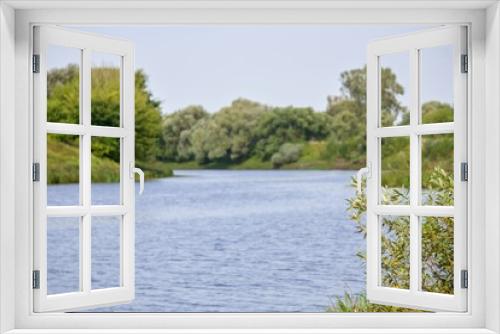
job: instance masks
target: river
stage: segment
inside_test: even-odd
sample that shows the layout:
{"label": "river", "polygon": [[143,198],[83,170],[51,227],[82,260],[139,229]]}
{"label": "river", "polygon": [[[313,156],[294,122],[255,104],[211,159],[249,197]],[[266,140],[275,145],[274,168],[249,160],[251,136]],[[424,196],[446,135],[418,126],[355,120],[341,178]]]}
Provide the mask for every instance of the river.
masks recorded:
{"label": "river", "polygon": [[[336,297],[347,291],[357,293],[364,290],[365,282],[364,266],[355,254],[365,248],[365,242],[348,218],[346,199],[354,195],[354,190],[349,184],[353,171],[276,171],[178,170],[175,177],[146,182],[144,195],[136,197],[136,299],[130,304],[101,308],[95,311],[136,312],[324,312]],[[70,287],[77,279],[78,248],[64,224],[51,228],[49,220],[48,239],[49,287]],[[93,287],[106,287],[106,283],[118,282],[119,254],[118,232],[109,225],[96,223],[92,230]],[[49,187],[49,196],[54,203],[77,191],[77,185],[58,185]],[[117,187],[112,184],[95,184],[92,193],[95,203],[104,201]]]}

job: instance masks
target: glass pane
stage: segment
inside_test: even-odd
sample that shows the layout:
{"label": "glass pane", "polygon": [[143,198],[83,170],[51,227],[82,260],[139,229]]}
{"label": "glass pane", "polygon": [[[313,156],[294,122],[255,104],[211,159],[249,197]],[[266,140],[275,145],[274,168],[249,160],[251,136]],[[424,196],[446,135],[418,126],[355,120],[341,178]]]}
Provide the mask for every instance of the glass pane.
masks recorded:
{"label": "glass pane", "polygon": [[92,289],[117,287],[121,286],[120,281],[120,275],[121,257],[120,252],[121,242],[121,217],[94,217],[92,219],[92,228],[91,232],[92,238],[91,242],[92,246]]}
{"label": "glass pane", "polygon": [[380,204],[390,204],[409,205],[409,197],[410,169],[410,141],[409,137],[390,137],[381,139],[381,170],[380,177],[381,181],[380,200]]}
{"label": "glass pane", "polygon": [[409,72],[410,68],[409,63],[409,52],[398,53],[385,55],[379,57],[380,67],[380,96],[381,102],[380,119],[380,123],[383,127],[407,125],[410,123],[409,108]]}
{"label": "glass pane", "polygon": [[453,294],[454,264],[454,221],[452,217],[421,217],[422,241],[422,291]]}
{"label": "glass pane", "polygon": [[452,206],[454,203],[454,165],[454,134],[440,134],[438,135],[426,135],[421,137],[422,145],[422,205]]}
{"label": "glass pane", "polygon": [[80,137],[77,135],[71,135],[47,134],[47,141],[47,205],[51,206],[60,205],[80,205],[79,170],[80,161],[79,148]]}
{"label": "glass pane", "polygon": [[431,123],[452,122],[454,117],[453,114],[453,68],[454,64],[453,49],[451,45],[422,49],[420,51],[420,92],[421,114],[421,122],[425,124]]}
{"label": "glass pane", "polygon": [[381,219],[381,278],[381,285],[385,287],[390,287],[404,289],[409,289],[410,265],[410,218],[407,216],[382,216]]}
{"label": "glass pane", "polygon": [[81,49],[63,47],[59,46],[49,45],[47,51],[47,121],[52,122],[76,124],[80,123],[79,109],[80,97],[80,75]]}
{"label": "glass pane", "polygon": [[92,88],[91,99],[91,125],[120,127],[120,79],[121,57],[116,55],[97,53],[93,53],[92,57],[91,84]]}
{"label": "glass pane", "polygon": [[91,190],[92,204],[105,205],[112,205],[121,204],[120,179],[120,138],[96,137],[92,137],[91,141],[92,157],[92,185]]}
{"label": "glass pane", "polygon": [[47,284],[48,294],[52,294],[72,292],[76,292],[80,290],[80,218],[78,217],[63,218],[59,217],[52,217],[47,219]]}

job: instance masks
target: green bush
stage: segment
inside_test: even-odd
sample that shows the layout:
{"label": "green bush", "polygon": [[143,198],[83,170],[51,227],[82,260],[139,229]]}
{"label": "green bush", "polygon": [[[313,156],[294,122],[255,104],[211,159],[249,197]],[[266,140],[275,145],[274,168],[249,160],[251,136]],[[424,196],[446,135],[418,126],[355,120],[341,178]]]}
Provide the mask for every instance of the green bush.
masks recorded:
{"label": "green bush", "polygon": [[367,298],[365,292],[358,295],[354,295],[347,292],[346,291],[342,297],[337,297],[334,302],[332,306],[327,309],[327,312],[346,313],[351,313],[355,312],[357,313],[380,312],[415,312],[415,310],[399,307],[382,305],[370,303]]}
{"label": "green bush", "polygon": [[[453,274],[454,265],[453,250],[454,246],[453,217],[426,217],[421,219],[422,261],[422,291],[453,294]],[[386,226],[382,229],[381,243],[382,253],[382,267],[381,274],[382,285],[397,288],[409,288],[409,217],[386,217],[381,223]],[[453,177],[440,167],[434,167],[429,177],[427,188],[423,190],[423,201],[429,205],[444,206],[453,205],[453,194],[454,186]],[[365,294],[356,295],[346,292],[343,297],[338,297],[327,311],[334,312],[400,312],[409,310],[385,305],[372,304],[366,298]],[[366,237],[366,197],[363,192],[347,200],[350,218],[356,227],[356,231]],[[407,193],[394,188],[383,188],[383,196],[397,202],[404,201]],[[366,253],[361,251],[357,254],[361,261],[366,262]],[[356,188],[356,180],[352,179],[352,185]]]}
{"label": "green bush", "polygon": [[280,147],[279,151],[272,156],[271,161],[273,165],[273,168],[279,168],[284,165],[295,162],[300,158],[302,150],[302,145],[300,144],[285,143]]}
{"label": "green bush", "polygon": [[[165,166],[160,166],[158,156],[162,154],[161,145],[161,115],[160,102],[153,99],[152,95],[147,86],[147,77],[142,70],[138,70],[135,74],[135,155],[136,163],[145,167],[146,177],[162,177],[172,175],[172,171]],[[63,68],[51,69],[47,74],[47,120],[51,122],[76,124],[80,123],[79,106],[80,101],[79,90],[80,81],[78,65],[71,64]],[[110,126],[115,127],[120,125],[120,77],[118,67],[101,66],[92,68],[91,113],[91,125]],[[49,184],[78,182],[79,154],[79,136],[63,135],[49,135],[48,146],[48,180]],[[92,153],[92,181],[97,182],[119,182],[120,140],[115,138],[93,137],[91,145]]]}

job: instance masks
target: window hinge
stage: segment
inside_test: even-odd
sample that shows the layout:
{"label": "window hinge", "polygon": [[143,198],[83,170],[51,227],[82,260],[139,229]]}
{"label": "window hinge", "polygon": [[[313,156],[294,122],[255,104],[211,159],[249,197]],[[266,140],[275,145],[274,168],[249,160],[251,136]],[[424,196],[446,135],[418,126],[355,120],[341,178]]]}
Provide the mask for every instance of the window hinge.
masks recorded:
{"label": "window hinge", "polygon": [[36,182],[40,181],[40,164],[38,163],[33,163],[32,170],[32,178],[34,182]]}
{"label": "window hinge", "polygon": [[34,54],[32,60],[32,67],[33,73],[39,73],[40,71],[40,55],[36,54]]}
{"label": "window hinge", "polygon": [[463,289],[467,289],[468,287],[468,271],[466,270],[462,270],[461,273],[461,288]]}
{"label": "window hinge", "polygon": [[32,277],[32,288],[35,289],[39,289],[40,287],[40,271],[38,270],[33,270]]}
{"label": "window hinge", "polygon": [[462,56],[461,54],[461,72],[464,73],[468,73],[468,56],[467,54],[463,54]]}
{"label": "window hinge", "polygon": [[469,174],[468,167],[468,163],[466,162],[462,162],[461,165],[461,181],[468,181],[468,175]]}

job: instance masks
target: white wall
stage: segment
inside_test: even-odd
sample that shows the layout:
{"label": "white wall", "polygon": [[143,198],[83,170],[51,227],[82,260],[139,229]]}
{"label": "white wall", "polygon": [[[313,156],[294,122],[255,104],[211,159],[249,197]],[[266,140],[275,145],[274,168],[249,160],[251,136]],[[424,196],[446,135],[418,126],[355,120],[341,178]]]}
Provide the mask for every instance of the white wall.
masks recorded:
{"label": "white wall", "polygon": [[[0,333],[14,328],[14,231],[10,222],[14,221],[14,189],[15,185],[14,168],[14,152],[15,148],[14,141],[14,82],[9,82],[9,78],[13,78],[15,58],[14,47],[14,29],[15,14],[13,9],[3,3],[0,3],[0,71],[2,75],[0,79],[0,195],[0,272],[2,276],[0,283]],[[8,72],[7,76],[2,74]]]}
{"label": "white wall", "polygon": [[499,267],[500,259],[500,246],[498,241],[500,237],[500,179],[499,175],[500,169],[500,86],[500,4],[490,6],[487,12],[486,29],[486,98],[486,155],[487,159],[486,168],[487,181],[485,189],[486,193],[486,208],[485,212],[487,225],[486,242],[486,254],[494,254],[486,265],[486,285],[492,287],[486,294],[486,327],[496,332],[500,332],[500,287],[498,283],[500,279]]}

